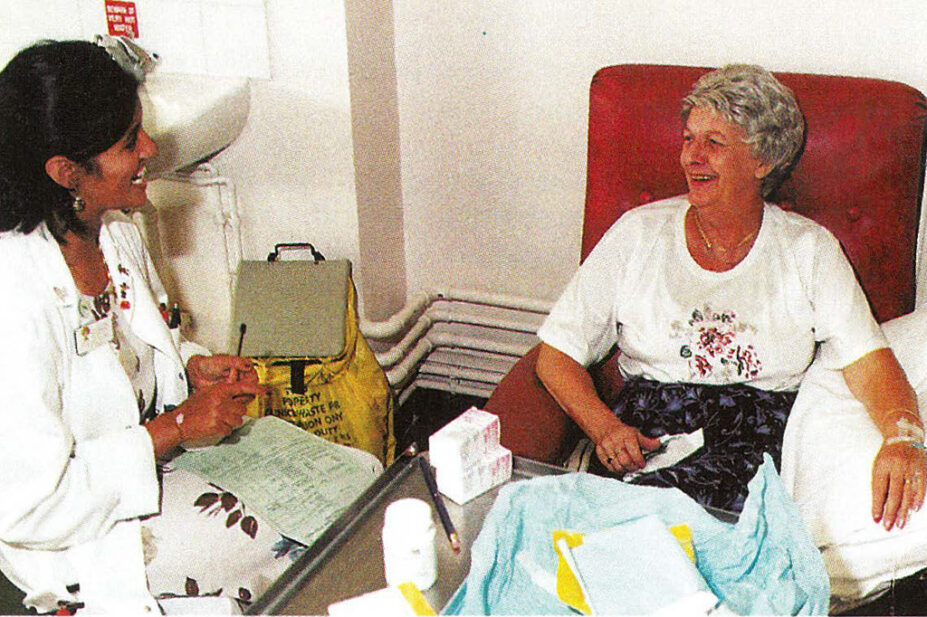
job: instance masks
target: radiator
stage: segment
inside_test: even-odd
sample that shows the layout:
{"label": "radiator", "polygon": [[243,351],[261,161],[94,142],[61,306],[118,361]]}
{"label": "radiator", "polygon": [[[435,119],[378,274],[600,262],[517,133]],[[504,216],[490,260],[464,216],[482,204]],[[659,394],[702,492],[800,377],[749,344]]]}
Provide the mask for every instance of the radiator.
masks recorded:
{"label": "radiator", "polygon": [[361,331],[375,349],[377,358],[402,403],[416,388],[427,388],[487,398],[516,361],[538,342],[536,332],[551,307],[551,302],[461,290],[418,294],[392,318],[383,322],[360,321]]}

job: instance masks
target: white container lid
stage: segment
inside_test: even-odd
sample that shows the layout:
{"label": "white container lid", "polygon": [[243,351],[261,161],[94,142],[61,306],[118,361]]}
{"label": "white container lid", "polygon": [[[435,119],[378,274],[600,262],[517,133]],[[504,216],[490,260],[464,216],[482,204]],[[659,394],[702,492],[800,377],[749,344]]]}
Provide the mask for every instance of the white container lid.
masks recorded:
{"label": "white container lid", "polygon": [[403,498],[393,502],[387,507],[385,512],[384,529],[392,533],[405,533],[420,532],[434,526],[430,505],[421,499],[413,498]]}

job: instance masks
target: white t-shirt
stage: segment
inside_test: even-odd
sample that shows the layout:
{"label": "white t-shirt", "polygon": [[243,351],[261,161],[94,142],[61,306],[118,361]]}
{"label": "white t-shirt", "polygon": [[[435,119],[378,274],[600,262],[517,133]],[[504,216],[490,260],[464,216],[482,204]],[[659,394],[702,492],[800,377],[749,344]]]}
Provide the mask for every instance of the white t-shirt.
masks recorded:
{"label": "white t-shirt", "polygon": [[643,205],[622,215],[603,237],[569,283],[537,334],[545,342],[587,367],[605,356],[616,344],[621,352],[618,362],[622,374],[661,381],[715,384],[744,383],[764,390],[795,391],[820,342],[822,361],[828,368],[839,369],[887,343],[837,239],[827,230],[809,219],[766,203],[761,229],[747,257],[728,272],[714,272],[703,269],[693,259],[686,246],[684,223],[689,201],[683,196]]}

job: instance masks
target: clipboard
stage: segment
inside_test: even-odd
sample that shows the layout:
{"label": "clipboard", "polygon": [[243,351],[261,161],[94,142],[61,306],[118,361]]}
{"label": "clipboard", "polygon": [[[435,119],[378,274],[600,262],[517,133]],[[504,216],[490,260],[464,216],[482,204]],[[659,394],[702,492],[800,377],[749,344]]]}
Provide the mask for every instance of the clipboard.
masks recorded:
{"label": "clipboard", "polygon": [[[238,345],[241,324],[246,324],[246,334],[242,342],[241,355],[247,357],[310,357],[327,358],[341,355],[345,352],[346,315],[352,263],[345,259],[327,260],[308,243],[277,245],[266,261],[240,261],[234,291],[228,348],[234,350]],[[312,258],[278,260],[282,250],[309,250]]]}

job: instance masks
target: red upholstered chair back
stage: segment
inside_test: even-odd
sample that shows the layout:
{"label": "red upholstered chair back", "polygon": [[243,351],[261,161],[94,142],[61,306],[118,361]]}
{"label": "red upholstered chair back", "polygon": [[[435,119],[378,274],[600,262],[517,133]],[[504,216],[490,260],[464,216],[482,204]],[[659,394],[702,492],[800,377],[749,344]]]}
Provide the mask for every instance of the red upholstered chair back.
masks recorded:
{"label": "red upholstered chair back", "polygon": [[[779,73],[775,76],[793,91],[807,120],[806,146],[794,170],[773,201],[823,224],[837,236],[851,260],[880,322],[914,309],[916,247],[924,164],[925,122],[925,95],[901,83],[870,79],[801,74]],[[611,224],[625,211],[647,202],[687,192],[686,183],[678,161],[683,124],[680,114],[681,101],[699,77],[710,69],[678,66],[622,65],[602,68],[593,78],[590,93],[587,187],[581,258],[588,254]]]}

